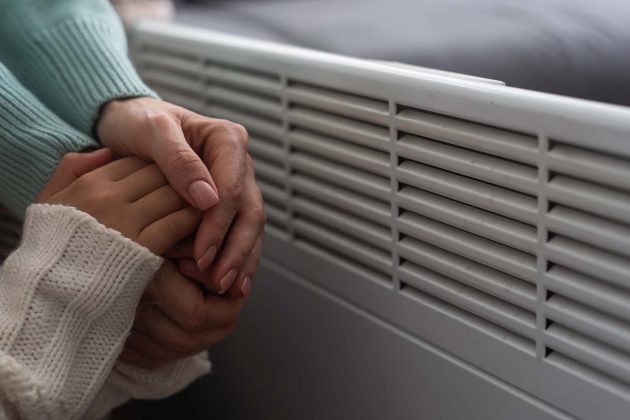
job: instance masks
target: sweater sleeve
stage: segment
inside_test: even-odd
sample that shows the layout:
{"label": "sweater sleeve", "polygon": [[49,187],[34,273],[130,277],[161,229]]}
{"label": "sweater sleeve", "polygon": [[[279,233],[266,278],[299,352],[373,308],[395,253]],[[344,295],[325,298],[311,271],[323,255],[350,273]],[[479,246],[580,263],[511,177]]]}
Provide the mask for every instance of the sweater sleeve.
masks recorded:
{"label": "sweater sleeve", "polygon": [[125,33],[119,18],[107,0],[0,0],[4,16],[0,18],[0,58],[29,89],[50,109],[75,128],[86,134],[91,134],[95,120],[102,105],[113,99],[140,96],[157,96],[140,79],[127,56]]}
{"label": "sweater sleeve", "polygon": [[110,374],[131,327],[136,306],[146,285],[160,265],[162,260],[143,247],[98,223],[94,218],[73,208],[55,205],[35,204],[28,209],[20,247],[9,256],[0,270],[0,413],[9,418],[56,418],[79,419],[93,403]]}
{"label": "sweater sleeve", "polygon": [[62,156],[66,153],[97,146],[96,141],[74,129],[53,113],[19,82],[9,70],[0,63],[0,181],[0,203],[22,220],[25,210],[45,184]]}
{"label": "sweater sleeve", "polygon": [[137,399],[159,399],[168,397],[183,389],[195,380],[211,371],[207,350],[196,355],[173,362],[154,370],[147,370],[119,362],[115,366],[110,376],[91,406],[85,414],[85,419],[102,419],[113,409],[123,404],[132,398]]}

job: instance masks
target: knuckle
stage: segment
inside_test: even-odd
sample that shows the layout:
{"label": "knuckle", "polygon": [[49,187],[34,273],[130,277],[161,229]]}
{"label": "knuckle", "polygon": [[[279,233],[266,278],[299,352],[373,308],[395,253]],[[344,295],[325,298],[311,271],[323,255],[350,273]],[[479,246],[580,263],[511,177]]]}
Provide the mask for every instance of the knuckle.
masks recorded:
{"label": "knuckle", "polygon": [[249,143],[249,134],[247,130],[243,125],[226,120],[223,120],[220,125],[220,126],[228,135],[234,144],[241,148],[246,149]]}
{"label": "knuckle", "polygon": [[205,309],[203,303],[198,302],[190,306],[190,311],[184,322],[183,328],[188,331],[193,332],[197,332],[205,329],[206,325]]}
{"label": "knuckle", "polygon": [[255,221],[259,229],[263,228],[267,222],[267,215],[262,201],[258,201],[252,206],[250,210],[251,216]]}
{"label": "knuckle", "polygon": [[249,253],[246,249],[242,249],[239,247],[236,251],[235,249],[234,258],[234,264],[238,267],[242,267],[245,263],[249,257]]}
{"label": "knuckle", "polygon": [[244,197],[245,191],[244,185],[242,181],[238,179],[235,179],[232,183],[229,193],[231,200],[234,202],[240,203]]}
{"label": "knuckle", "polygon": [[148,127],[152,130],[165,130],[171,127],[173,123],[172,117],[169,113],[162,110],[150,109],[144,112],[144,119]]}
{"label": "knuckle", "polygon": [[173,348],[177,353],[184,354],[189,354],[197,352],[200,348],[199,340],[196,335],[188,334],[183,335],[173,342]]}

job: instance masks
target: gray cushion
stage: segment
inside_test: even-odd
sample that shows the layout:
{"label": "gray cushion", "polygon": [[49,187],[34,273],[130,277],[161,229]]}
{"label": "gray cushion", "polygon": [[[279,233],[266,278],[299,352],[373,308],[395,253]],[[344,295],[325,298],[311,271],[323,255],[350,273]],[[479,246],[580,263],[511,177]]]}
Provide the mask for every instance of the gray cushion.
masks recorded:
{"label": "gray cushion", "polygon": [[630,3],[622,0],[534,0],[520,1],[498,0],[268,0],[264,1],[235,1],[181,6],[178,17],[180,21],[217,30],[349,55],[402,62],[503,80],[508,85],[630,105]]}

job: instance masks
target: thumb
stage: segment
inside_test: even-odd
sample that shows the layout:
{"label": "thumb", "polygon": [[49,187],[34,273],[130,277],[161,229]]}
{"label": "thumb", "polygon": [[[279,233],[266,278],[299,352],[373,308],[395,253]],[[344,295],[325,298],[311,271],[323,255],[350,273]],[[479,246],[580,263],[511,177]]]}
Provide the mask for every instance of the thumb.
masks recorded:
{"label": "thumb", "polygon": [[66,188],[79,178],[84,175],[110,162],[113,158],[112,152],[108,149],[104,148],[88,153],[69,153],[63,156],[48,182],[37,196],[36,201],[41,202],[46,200],[55,194]]}
{"label": "thumb", "polygon": [[151,157],[166,176],[171,186],[189,203],[197,209],[205,210],[215,205],[219,200],[216,187],[207,167],[187,142],[179,126],[174,127],[155,133],[161,139],[153,142]]}

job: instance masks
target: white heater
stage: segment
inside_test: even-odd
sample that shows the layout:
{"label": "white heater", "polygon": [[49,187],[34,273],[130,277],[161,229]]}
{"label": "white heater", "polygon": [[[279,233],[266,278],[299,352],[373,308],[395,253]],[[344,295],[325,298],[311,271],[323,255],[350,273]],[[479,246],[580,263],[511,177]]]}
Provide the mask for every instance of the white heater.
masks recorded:
{"label": "white heater", "polygon": [[630,109],[507,87],[500,82],[413,67],[355,59],[168,24],[145,23],[133,32],[132,54],[142,78],[164,98],[208,116],[225,118],[245,125],[251,136],[251,150],[269,218],[264,257],[240,330],[218,350],[214,362],[226,398],[239,404],[233,417],[289,419],[544,419],[618,419],[630,417]]}

